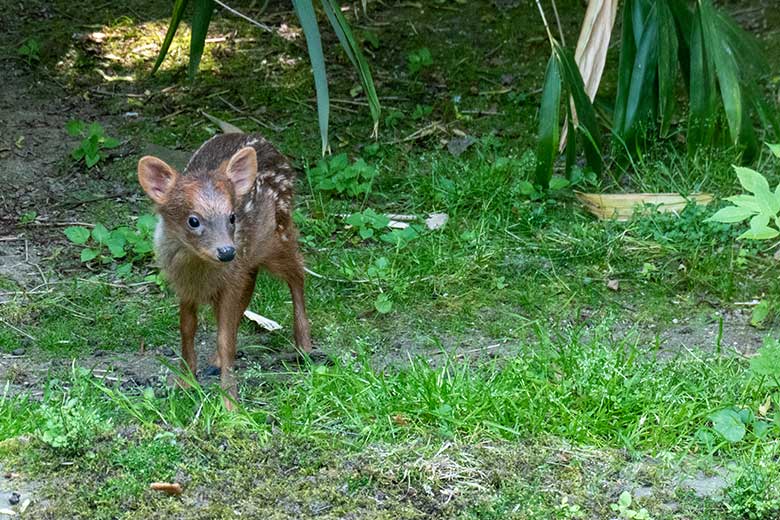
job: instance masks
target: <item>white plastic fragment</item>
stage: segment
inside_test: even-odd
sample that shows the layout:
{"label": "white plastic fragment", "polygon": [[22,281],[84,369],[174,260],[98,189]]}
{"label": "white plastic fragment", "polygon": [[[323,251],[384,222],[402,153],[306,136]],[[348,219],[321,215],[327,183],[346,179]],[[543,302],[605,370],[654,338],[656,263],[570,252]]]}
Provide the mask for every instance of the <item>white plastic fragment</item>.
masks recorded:
{"label": "white plastic fragment", "polygon": [[264,329],[271,331],[281,330],[282,326],[278,323],[268,318],[262,316],[247,309],[244,312],[244,316],[248,319],[254,322]]}

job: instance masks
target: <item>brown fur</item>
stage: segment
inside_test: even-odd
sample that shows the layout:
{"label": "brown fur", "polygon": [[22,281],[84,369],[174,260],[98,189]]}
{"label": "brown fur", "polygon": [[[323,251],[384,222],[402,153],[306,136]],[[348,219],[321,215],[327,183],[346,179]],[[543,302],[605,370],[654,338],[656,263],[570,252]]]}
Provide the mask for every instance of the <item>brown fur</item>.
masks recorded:
{"label": "brown fur", "polygon": [[[297,246],[297,232],[291,219],[294,173],[285,158],[264,138],[255,134],[223,134],[210,139],[195,153],[181,175],[157,158],[146,156],[139,161],[138,174],[141,186],[154,202],[160,218],[155,236],[155,248],[161,268],[180,299],[180,326],[183,360],[194,375],[197,369],[194,347],[198,305],[209,304],[213,307],[218,325],[216,364],[221,370],[221,384],[233,399],[237,398],[237,386],[233,372],[238,324],[250,301],[259,269],[264,268],[287,283],[291,292],[294,310],[294,334],[297,347],[307,352],[312,350],[309,325],[305,310],[303,261]],[[217,248],[235,247],[235,259],[227,262],[219,261]],[[194,229],[188,222],[191,216],[197,218],[199,225]],[[230,215],[235,213],[235,225],[230,223]],[[226,407],[232,408],[232,401],[225,400]]]}

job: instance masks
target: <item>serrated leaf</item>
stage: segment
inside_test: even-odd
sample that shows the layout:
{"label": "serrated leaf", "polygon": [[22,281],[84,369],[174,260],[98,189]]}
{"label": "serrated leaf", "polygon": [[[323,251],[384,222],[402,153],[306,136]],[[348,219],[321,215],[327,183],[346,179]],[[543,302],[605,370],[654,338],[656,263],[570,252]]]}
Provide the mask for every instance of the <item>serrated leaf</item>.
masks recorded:
{"label": "serrated leaf", "polygon": [[102,245],[105,245],[110,235],[108,230],[102,223],[97,223],[92,230],[91,234],[93,239],[98,243]]}
{"label": "serrated leaf", "polygon": [[71,226],[64,229],[64,233],[69,240],[73,243],[80,245],[86,243],[90,236],[90,232],[87,228],[79,226]]}
{"label": "serrated leaf", "polygon": [[753,216],[756,212],[749,209],[737,206],[729,206],[720,210],[706,220],[707,221],[725,223],[734,223],[743,221]]}
{"label": "serrated leaf", "polygon": [[88,262],[94,259],[98,256],[98,251],[95,250],[90,248],[86,248],[81,251],[81,253],[80,258],[82,262]]}
{"label": "serrated leaf", "polygon": [[713,424],[713,429],[726,440],[733,443],[738,442],[744,438],[746,431],[745,425],[742,421],[738,413],[732,409],[724,409],[710,415],[710,419]]}

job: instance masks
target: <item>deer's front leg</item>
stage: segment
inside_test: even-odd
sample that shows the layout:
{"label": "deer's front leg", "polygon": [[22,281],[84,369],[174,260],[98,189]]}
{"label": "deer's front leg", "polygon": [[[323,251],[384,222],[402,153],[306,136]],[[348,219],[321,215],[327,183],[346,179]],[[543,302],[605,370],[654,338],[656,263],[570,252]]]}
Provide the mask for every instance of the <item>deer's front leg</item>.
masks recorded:
{"label": "deer's front leg", "polygon": [[[181,367],[185,370],[189,370],[194,376],[197,370],[197,358],[194,347],[194,342],[197,325],[197,304],[189,302],[182,301],[179,308],[180,328],[182,357],[185,365]],[[185,388],[188,384],[180,378],[178,383]]]}

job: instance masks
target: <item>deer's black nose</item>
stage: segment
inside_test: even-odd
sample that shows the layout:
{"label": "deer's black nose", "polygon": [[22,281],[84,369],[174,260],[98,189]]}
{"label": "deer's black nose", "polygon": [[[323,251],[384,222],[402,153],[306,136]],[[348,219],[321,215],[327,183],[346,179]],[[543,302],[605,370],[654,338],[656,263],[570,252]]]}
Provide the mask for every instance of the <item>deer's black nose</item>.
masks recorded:
{"label": "deer's black nose", "polygon": [[228,262],[233,260],[235,256],[235,248],[231,246],[226,246],[224,247],[219,247],[217,250],[218,255],[218,259],[223,262]]}

